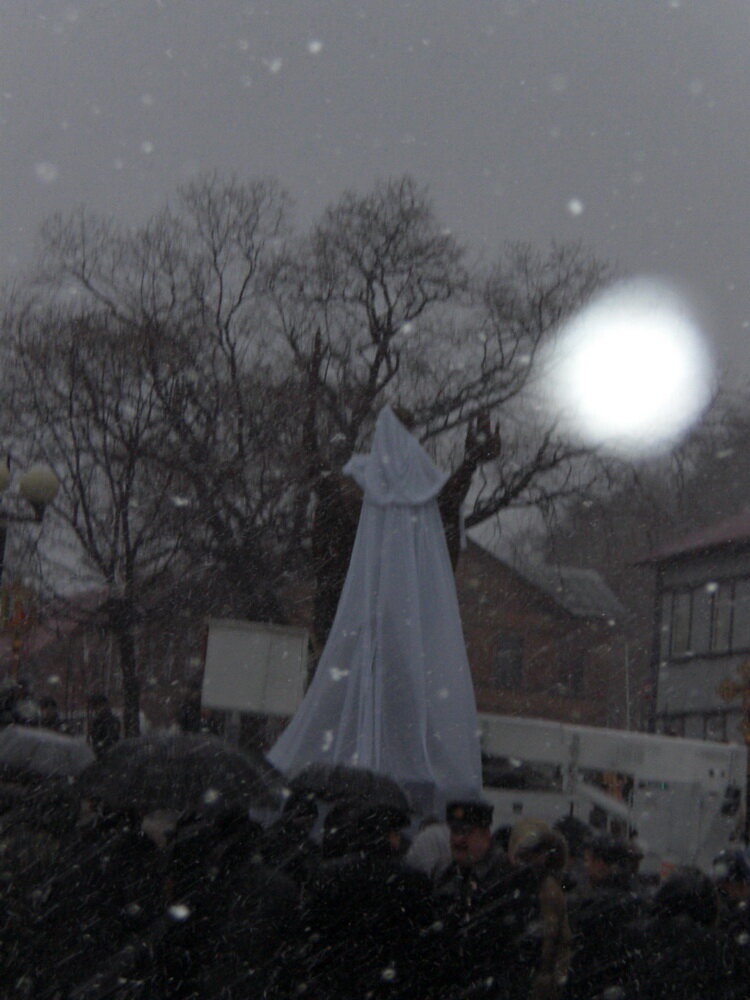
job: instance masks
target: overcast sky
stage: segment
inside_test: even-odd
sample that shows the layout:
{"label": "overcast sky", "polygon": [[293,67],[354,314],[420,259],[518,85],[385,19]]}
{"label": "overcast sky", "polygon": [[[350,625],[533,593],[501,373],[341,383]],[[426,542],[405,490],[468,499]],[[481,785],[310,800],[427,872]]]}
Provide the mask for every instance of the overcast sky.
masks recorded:
{"label": "overcast sky", "polygon": [[0,17],[0,181],[2,188],[0,265],[6,274],[19,270],[31,254],[35,231],[46,214],[81,204],[134,221],[146,218],[185,178],[212,168],[244,177],[273,174],[294,194],[302,220],[310,218],[349,186],[364,191],[378,178],[409,172],[429,187],[442,220],[472,249],[492,256],[504,240],[581,240],[625,271],[652,272],[680,277],[703,303],[706,328],[723,366],[750,373],[750,5],[744,0],[269,0],[265,4],[231,0],[4,0]]}

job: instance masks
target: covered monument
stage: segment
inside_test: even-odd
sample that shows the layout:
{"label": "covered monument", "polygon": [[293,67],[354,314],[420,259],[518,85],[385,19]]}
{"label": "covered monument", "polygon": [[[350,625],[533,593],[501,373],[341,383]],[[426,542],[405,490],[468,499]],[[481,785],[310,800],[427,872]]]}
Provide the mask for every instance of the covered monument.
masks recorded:
{"label": "covered monument", "polygon": [[475,702],[460,620],[454,578],[436,498],[447,478],[387,406],[378,416],[371,453],[354,456],[343,470],[362,487],[364,499],[352,556],[333,625],[312,682],[295,716],[269,753],[270,761],[290,776],[312,763],[351,764],[389,775],[406,787],[425,808],[434,808],[451,795],[477,795],[481,787],[481,763]]}

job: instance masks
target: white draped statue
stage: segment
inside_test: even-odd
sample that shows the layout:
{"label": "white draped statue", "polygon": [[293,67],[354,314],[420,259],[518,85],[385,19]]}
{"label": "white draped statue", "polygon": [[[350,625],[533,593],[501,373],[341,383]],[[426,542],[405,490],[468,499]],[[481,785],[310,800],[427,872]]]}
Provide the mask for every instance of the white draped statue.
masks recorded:
{"label": "white draped statue", "polygon": [[370,455],[355,455],[343,469],[363,488],[364,500],[351,560],[332,627],[312,682],[295,715],[268,755],[272,763],[291,776],[310,763],[338,763],[364,767],[389,775],[409,789],[426,808],[438,808],[448,797],[480,794],[481,766],[476,708],[458,608],[454,577],[436,499],[447,478],[387,406],[379,414]]}

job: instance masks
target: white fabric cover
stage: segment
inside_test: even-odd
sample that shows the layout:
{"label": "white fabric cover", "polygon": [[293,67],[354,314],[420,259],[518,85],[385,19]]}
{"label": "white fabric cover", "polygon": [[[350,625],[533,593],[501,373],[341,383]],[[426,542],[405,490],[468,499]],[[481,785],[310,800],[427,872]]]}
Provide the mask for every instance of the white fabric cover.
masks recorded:
{"label": "white fabric cover", "polygon": [[459,615],[454,578],[436,498],[447,478],[386,406],[378,416],[371,454],[354,456],[344,469],[364,490],[364,501],[350,563],[331,632],[305,699],[268,756],[279,769],[291,776],[313,761],[352,764],[390,775],[417,794],[424,807],[436,806],[452,795],[477,795],[481,788],[481,766],[476,708]]}

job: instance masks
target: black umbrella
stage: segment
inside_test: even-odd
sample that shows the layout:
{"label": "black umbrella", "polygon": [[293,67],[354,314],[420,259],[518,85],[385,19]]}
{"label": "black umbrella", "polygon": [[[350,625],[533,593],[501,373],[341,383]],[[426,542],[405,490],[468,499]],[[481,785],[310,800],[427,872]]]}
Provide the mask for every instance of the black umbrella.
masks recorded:
{"label": "black umbrella", "polygon": [[385,775],[367,769],[339,764],[327,764],[317,763],[309,765],[295,775],[288,785],[293,791],[313,795],[327,802],[350,802],[390,808],[407,813],[411,812],[411,806],[405,792],[395,780]]}
{"label": "black umbrella", "polygon": [[18,725],[10,725],[0,730],[0,771],[12,778],[35,777],[74,776],[83,771],[94,759],[94,754],[84,740],[55,732],[41,727],[30,727]]}
{"label": "black umbrella", "polygon": [[147,812],[157,809],[172,809],[182,812],[277,807],[282,797],[283,778],[259,752],[241,751],[212,736],[182,733],[178,734],[160,733],[146,736],[122,739],[100,759],[83,771],[75,783],[82,798],[99,798],[112,808],[137,810]]}

